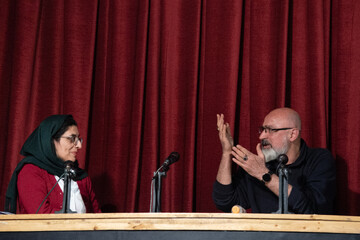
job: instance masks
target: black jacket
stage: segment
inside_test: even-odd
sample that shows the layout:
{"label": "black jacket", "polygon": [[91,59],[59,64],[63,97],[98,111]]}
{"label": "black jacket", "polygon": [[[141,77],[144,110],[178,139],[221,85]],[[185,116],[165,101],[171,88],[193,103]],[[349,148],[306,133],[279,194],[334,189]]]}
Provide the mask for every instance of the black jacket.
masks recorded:
{"label": "black jacket", "polygon": [[[300,155],[295,162],[287,166],[289,170],[289,183],[293,187],[288,199],[288,207],[290,212],[304,214],[333,214],[334,201],[336,192],[336,175],[334,159],[328,150],[319,148],[315,149],[308,147],[303,139],[301,142]],[[246,209],[250,209],[254,213],[275,213],[279,208],[278,204],[279,198],[260,181],[246,173],[240,166],[237,172],[233,177],[231,185],[223,185],[216,181],[213,186],[213,199],[217,208],[225,212],[230,212],[233,205],[240,205]],[[269,170],[276,172],[278,161],[272,161],[266,164]]]}

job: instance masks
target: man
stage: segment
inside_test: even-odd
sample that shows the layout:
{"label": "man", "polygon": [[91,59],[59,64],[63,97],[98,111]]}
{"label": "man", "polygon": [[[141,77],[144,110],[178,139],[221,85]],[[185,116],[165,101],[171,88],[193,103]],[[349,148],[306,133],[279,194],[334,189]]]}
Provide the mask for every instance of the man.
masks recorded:
{"label": "man", "polygon": [[[288,204],[289,212],[304,214],[332,214],[335,195],[335,167],[333,157],[327,149],[315,149],[309,148],[301,137],[301,121],[297,112],[289,108],[280,108],[272,111],[264,118],[263,126],[259,128],[260,140],[256,148],[257,154],[252,153],[240,145],[234,146],[229,124],[224,122],[224,114],[217,115],[217,123],[222,150],[222,156],[213,190],[213,199],[217,207],[222,211],[229,212],[234,205],[238,205],[255,213],[275,213],[279,208],[279,178],[276,173],[279,162],[275,160],[282,154],[287,154],[288,162],[286,166],[289,171],[288,182]],[[236,163],[239,167],[236,174],[232,177],[232,162]]]}

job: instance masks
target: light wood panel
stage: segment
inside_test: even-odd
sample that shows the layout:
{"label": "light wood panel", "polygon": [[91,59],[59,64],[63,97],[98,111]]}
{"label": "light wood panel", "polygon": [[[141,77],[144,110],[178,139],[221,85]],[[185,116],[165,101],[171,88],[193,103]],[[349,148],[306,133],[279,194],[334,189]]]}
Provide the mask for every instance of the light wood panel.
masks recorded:
{"label": "light wood panel", "polygon": [[360,234],[360,217],[352,216],[318,215],[273,214],[254,214],[206,213],[109,213],[103,214],[56,214],[0,215],[0,232],[42,231],[70,231],[113,230],[207,230],[222,231],[226,230],[231,231],[270,231],[293,232],[346,233],[353,233]]}

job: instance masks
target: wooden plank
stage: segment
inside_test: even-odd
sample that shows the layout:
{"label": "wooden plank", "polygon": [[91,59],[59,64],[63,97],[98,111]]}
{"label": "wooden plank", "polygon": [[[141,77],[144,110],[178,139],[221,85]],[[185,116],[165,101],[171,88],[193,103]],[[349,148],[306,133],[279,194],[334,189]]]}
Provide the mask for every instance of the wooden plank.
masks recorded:
{"label": "wooden plank", "polygon": [[270,214],[241,214],[219,213],[110,213],[102,214],[54,214],[4,215],[0,216],[0,232],[28,231],[78,231],[121,230],[186,230],[233,231],[268,231],[301,232],[344,233],[353,233],[360,234],[360,217],[352,216],[318,215]]}

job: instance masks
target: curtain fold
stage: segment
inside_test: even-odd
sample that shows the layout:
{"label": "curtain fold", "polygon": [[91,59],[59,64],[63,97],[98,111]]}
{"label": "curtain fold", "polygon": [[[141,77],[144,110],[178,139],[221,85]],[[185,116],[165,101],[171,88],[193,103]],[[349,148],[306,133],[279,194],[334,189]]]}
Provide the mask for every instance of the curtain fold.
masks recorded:
{"label": "curtain fold", "polygon": [[[331,113],[330,117],[331,121],[330,136],[332,152],[336,158],[338,182],[338,212],[345,214],[359,214],[360,208],[358,204],[360,197],[359,173],[360,167],[359,163],[360,155],[360,151],[357,145],[360,140],[359,132],[360,128],[358,122],[360,111],[358,104],[360,101],[360,60],[359,56],[360,52],[360,44],[359,40],[360,34],[359,28],[360,20],[360,4],[356,1],[344,1],[336,0],[332,4],[333,15],[331,37],[332,41],[331,50],[331,89],[332,93],[330,98],[331,104]],[[340,31],[343,34],[335,34]]]}
{"label": "curtain fold", "polygon": [[26,138],[44,118],[51,114],[72,114],[78,122],[81,136],[85,139],[79,158],[80,165],[88,171],[103,212],[148,212],[150,204],[150,185],[153,174],[171,152],[179,152],[180,160],[172,165],[162,181],[162,211],[167,212],[212,212],[216,210],[211,198],[211,193],[221,155],[221,149],[216,128],[216,113],[223,113],[231,126],[235,141],[254,152],[258,139],[257,129],[269,111],[277,107],[292,107],[302,116],[302,135],[309,146],[329,148],[336,159],[338,183],[337,214],[360,215],[360,209],[357,203],[360,199],[359,158],[360,128],[357,122],[360,116],[359,100],[360,84],[360,4],[356,1],[331,0],[315,1],[281,1],[273,0],[235,1],[177,0],[171,1],[147,0],[95,1],[80,0],[49,1],[3,0],[0,7],[0,129],[2,136],[0,140],[0,206],[4,205],[5,192],[13,170],[21,158],[19,151]]}

